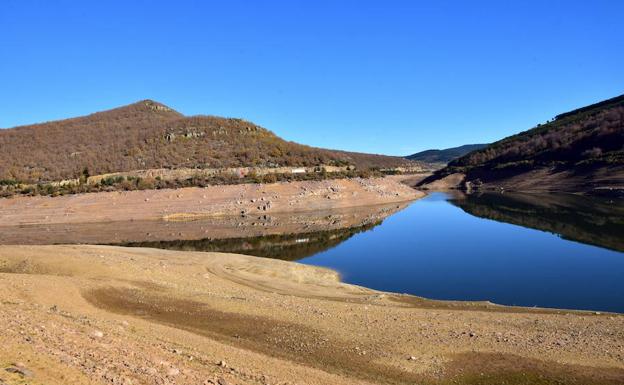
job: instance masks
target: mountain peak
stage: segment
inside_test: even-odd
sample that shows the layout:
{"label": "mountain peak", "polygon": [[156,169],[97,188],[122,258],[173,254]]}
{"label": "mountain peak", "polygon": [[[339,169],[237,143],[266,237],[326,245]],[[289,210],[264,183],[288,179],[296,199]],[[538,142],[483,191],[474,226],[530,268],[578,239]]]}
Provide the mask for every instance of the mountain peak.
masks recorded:
{"label": "mountain peak", "polygon": [[146,99],[137,102],[111,109],[94,113],[82,118],[91,118],[108,119],[112,117],[117,119],[122,118],[129,118],[133,119],[138,116],[153,115],[155,114],[165,118],[174,118],[183,117],[183,114],[180,113],[164,104],[150,99]]}
{"label": "mountain peak", "polygon": [[150,99],[146,99],[138,102],[135,104],[143,105],[150,109],[151,110],[155,111],[174,112],[178,112],[162,103]]}

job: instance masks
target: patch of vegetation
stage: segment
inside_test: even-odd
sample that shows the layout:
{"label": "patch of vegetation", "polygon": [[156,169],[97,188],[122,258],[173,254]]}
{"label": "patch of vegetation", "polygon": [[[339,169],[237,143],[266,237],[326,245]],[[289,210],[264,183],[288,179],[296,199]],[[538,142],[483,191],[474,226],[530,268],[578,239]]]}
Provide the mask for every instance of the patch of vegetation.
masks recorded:
{"label": "patch of vegetation", "polygon": [[376,170],[349,170],[340,172],[321,172],[294,174],[281,173],[260,175],[253,172],[243,177],[238,176],[227,173],[209,177],[194,177],[183,179],[166,180],[159,177],[153,178],[144,178],[132,176],[112,176],[104,178],[98,183],[88,184],[84,182],[63,184],[53,183],[42,183],[31,185],[18,183],[14,184],[0,185],[0,198],[6,198],[18,195],[25,196],[33,196],[40,195],[53,197],[73,194],[112,191],[126,191],[160,189],[171,189],[189,187],[206,187],[212,185],[226,185],[256,183],[254,184],[296,181],[325,180],[337,179],[381,177],[386,174]]}

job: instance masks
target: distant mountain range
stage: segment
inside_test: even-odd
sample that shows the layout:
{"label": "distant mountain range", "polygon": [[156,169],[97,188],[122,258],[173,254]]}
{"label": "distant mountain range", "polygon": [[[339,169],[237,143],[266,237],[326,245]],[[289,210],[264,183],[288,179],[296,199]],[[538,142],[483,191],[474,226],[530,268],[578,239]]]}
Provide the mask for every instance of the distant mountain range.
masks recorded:
{"label": "distant mountain range", "polygon": [[524,132],[503,139],[452,161],[445,167],[420,183],[421,186],[443,186],[446,179],[454,187],[459,180],[459,187],[467,189],[502,189],[524,191],[557,191],[603,193],[624,192],[624,94],[617,97],[558,115],[553,120]]}
{"label": "distant mountain range", "polygon": [[405,157],[408,159],[428,163],[442,163],[446,164],[455,159],[465,155],[470,152],[480,149],[488,145],[486,144],[469,144],[445,149],[433,149],[422,151]]}
{"label": "distant mountain range", "polygon": [[186,116],[156,101],[145,100],[130,105],[81,117],[0,130],[0,181],[7,183],[21,182],[34,183],[72,179],[87,174],[94,175],[143,169],[176,168],[266,167],[286,166],[355,165],[357,169],[388,168],[417,164],[404,158],[315,148],[284,140],[268,130],[242,119],[207,116]]}

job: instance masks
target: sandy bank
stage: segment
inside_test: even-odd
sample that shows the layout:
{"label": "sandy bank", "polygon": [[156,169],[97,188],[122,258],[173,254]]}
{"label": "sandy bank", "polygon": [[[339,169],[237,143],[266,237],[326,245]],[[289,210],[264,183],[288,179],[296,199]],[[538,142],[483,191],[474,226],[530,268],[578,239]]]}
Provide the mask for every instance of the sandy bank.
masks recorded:
{"label": "sandy bank", "polygon": [[95,193],[58,197],[20,197],[0,200],[0,226],[9,226],[31,224],[59,224],[97,222],[136,221],[160,219],[175,220],[198,219],[213,216],[239,216],[339,209],[351,207],[403,202],[419,198],[424,195],[401,183],[403,177],[393,176],[384,178],[331,180],[266,184],[250,184],[219,186],[211,186],[204,188],[187,188],[172,190],[155,190]]}
{"label": "sandy bank", "polygon": [[[334,271],[294,263],[232,254],[182,252],[97,246],[0,246],[0,323],[0,360],[3,365],[19,362],[36,374],[29,383],[116,384],[360,384],[452,384],[536,384],[621,384],[624,380],[624,317],[619,315],[548,311],[499,307],[482,303],[439,302],[381,292],[341,283]],[[18,383],[19,374],[0,374],[8,384]]]}

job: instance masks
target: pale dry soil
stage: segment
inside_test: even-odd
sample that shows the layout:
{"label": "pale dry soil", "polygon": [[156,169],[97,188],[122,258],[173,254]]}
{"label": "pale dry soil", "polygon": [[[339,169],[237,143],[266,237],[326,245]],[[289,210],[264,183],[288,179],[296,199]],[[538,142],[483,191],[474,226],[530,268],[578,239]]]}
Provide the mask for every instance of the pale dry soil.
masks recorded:
{"label": "pale dry soil", "polygon": [[404,202],[420,198],[424,193],[414,190],[402,182],[408,175],[365,179],[359,178],[316,181],[283,182],[268,184],[249,184],[197,187],[174,189],[88,193],[56,197],[41,196],[0,199],[0,231],[7,226],[119,222],[132,221],[169,220],[169,221],[237,216],[241,217],[342,209],[356,207]]}
{"label": "pale dry soil", "polygon": [[188,252],[103,246],[0,246],[0,384],[423,384],[624,384],[624,319],[623,315],[505,307],[484,303],[445,302],[380,292],[339,282],[338,274],[330,270],[288,262],[231,254]]}

